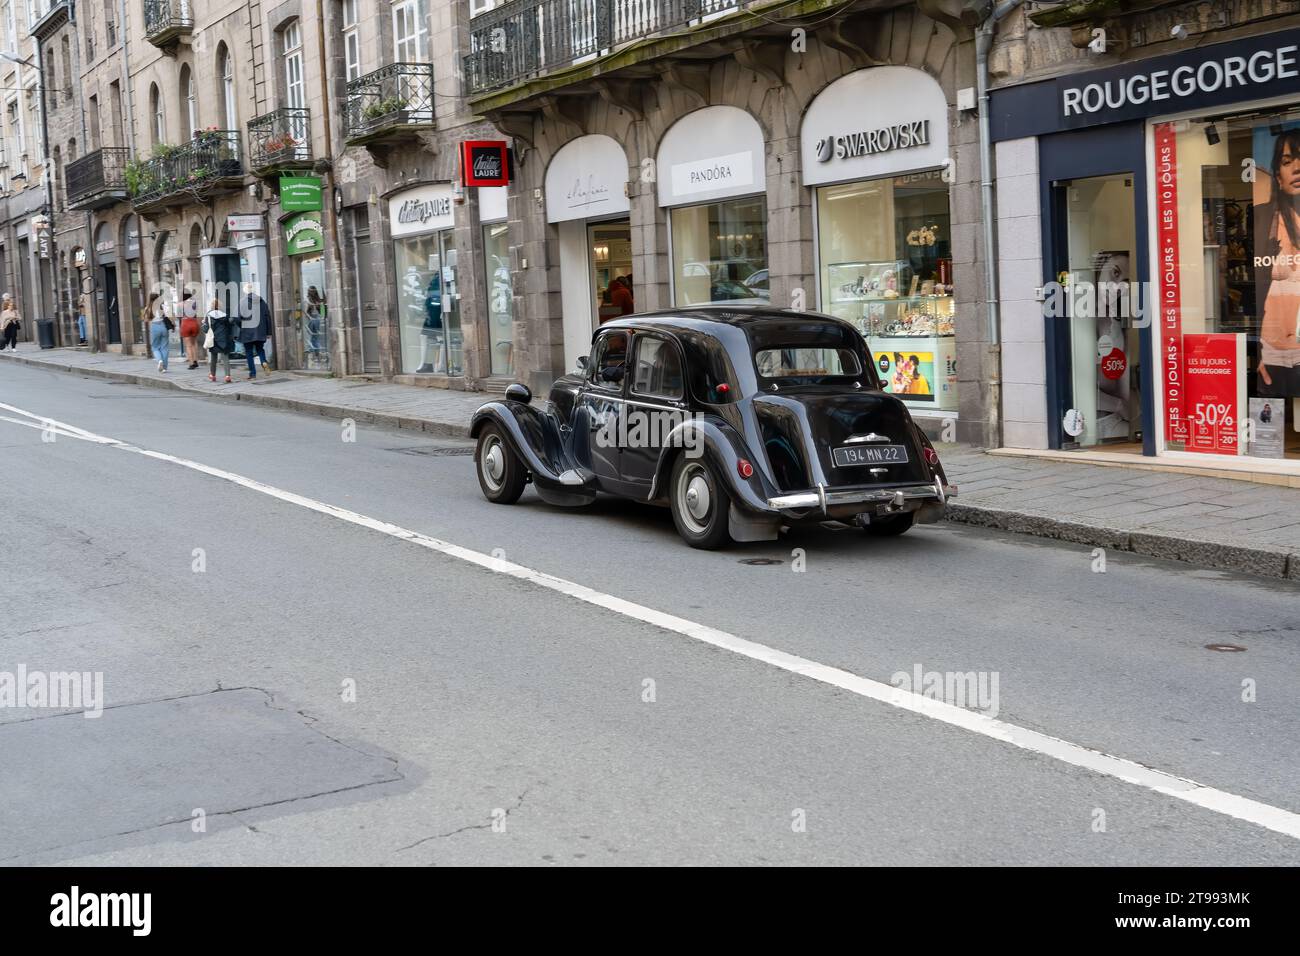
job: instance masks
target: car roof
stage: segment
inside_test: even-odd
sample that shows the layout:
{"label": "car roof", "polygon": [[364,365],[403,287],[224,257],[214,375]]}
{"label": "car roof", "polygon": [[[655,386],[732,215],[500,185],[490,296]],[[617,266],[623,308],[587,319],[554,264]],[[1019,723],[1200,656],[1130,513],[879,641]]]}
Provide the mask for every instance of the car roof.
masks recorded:
{"label": "car roof", "polygon": [[737,327],[749,332],[763,333],[776,331],[781,327],[807,332],[812,331],[814,327],[831,325],[840,330],[857,331],[851,323],[826,314],[785,309],[762,305],[733,305],[717,303],[633,315],[603,323],[599,330],[614,328],[649,328],[669,332],[675,329],[691,329],[695,331],[708,331],[708,325]]}

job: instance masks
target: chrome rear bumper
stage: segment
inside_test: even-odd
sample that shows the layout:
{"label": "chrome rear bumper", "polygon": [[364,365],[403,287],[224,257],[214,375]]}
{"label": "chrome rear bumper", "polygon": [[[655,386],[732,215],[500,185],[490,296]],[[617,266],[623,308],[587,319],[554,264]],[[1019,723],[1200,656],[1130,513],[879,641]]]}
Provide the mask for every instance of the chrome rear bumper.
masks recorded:
{"label": "chrome rear bumper", "polygon": [[877,489],[857,489],[841,491],[827,491],[824,486],[819,485],[816,491],[779,496],[767,499],[767,507],[775,511],[783,512],[818,510],[825,514],[829,508],[847,505],[858,505],[869,506],[892,505],[901,509],[910,501],[923,500],[936,501],[941,504],[958,493],[956,486],[946,485],[936,478],[935,483]]}

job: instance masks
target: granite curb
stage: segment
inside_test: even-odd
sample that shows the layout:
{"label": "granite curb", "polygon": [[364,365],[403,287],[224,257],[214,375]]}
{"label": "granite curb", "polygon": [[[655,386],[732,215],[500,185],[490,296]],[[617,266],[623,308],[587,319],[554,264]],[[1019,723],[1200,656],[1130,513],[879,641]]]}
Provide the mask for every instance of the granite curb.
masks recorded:
{"label": "granite curb", "polygon": [[221,393],[193,387],[180,382],[134,373],[67,365],[24,355],[11,354],[0,356],[7,360],[45,369],[89,376],[113,381],[178,391],[204,398],[225,401],[235,400],[298,413],[352,419],[356,422],[389,426],[407,430],[420,431],[441,437],[469,438],[469,425],[438,421],[406,415],[392,414],[365,408],[291,398],[245,391]]}
{"label": "granite curb", "polygon": [[1078,523],[1048,515],[949,501],[945,519],[951,522],[1046,538],[1160,559],[1176,561],[1199,567],[1281,579],[1300,580],[1300,554],[1281,549],[1260,548],[1193,537]]}

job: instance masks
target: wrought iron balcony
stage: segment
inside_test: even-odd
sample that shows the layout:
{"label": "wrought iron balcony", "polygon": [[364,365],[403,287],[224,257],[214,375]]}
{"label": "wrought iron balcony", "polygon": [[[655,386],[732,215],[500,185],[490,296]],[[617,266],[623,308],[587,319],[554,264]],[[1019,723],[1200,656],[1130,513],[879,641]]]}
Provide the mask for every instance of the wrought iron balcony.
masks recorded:
{"label": "wrought iron balcony", "polygon": [[209,130],[197,134],[191,142],[175,147],[161,147],[151,159],[138,164],[128,164],[126,176],[128,191],[134,208],[139,211],[148,211],[205,199],[211,195],[242,189],[244,172],[240,150],[239,131]]}
{"label": "wrought iron balcony", "polygon": [[629,42],[705,21],[738,7],[738,0],[512,0],[470,20],[470,52],[462,58],[468,95],[482,94],[514,85],[590,57],[603,56]]}
{"label": "wrought iron balcony", "polygon": [[127,148],[105,148],[90,153],[68,164],[65,174],[67,200],[69,208],[81,210],[102,208],[127,199],[126,167],[129,153]]}
{"label": "wrought iron balcony", "polygon": [[310,109],[289,107],[278,109],[248,122],[250,169],[259,174],[269,173],[286,167],[310,163],[312,159]]}
{"label": "wrought iron balcony", "polygon": [[159,48],[168,48],[176,45],[182,37],[190,36],[193,28],[193,13],[190,0],[144,0],[144,21],[146,40]]}
{"label": "wrought iron balcony", "polygon": [[347,142],[353,144],[407,138],[419,130],[432,128],[434,123],[433,74],[432,64],[394,63],[349,82],[347,86]]}

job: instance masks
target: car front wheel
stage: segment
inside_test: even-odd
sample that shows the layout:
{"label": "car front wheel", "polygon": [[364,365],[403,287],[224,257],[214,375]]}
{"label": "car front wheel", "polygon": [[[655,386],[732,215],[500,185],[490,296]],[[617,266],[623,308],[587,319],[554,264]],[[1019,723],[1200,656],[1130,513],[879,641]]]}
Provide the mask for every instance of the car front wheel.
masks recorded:
{"label": "car front wheel", "polygon": [[706,461],[681,455],[674,463],[671,484],[671,508],[675,526],[683,539],[693,547],[703,549],[716,549],[730,543],[728,524],[730,496]]}
{"label": "car front wheel", "polygon": [[494,503],[511,504],[520,498],[526,482],[526,472],[523,464],[510,446],[498,425],[487,425],[479,436],[476,458],[479,482],[485,498]]}

